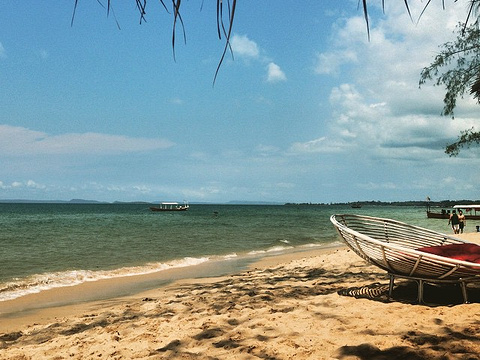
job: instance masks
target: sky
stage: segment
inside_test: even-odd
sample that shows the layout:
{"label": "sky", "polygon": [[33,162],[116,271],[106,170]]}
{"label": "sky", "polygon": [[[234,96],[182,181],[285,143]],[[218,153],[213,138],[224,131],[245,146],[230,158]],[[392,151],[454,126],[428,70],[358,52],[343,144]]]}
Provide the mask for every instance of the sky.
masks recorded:
{"label": "sky", "polygon": [[172,16],[156,1],[147,2],[146,22],[140,23],[134,1],[112,1],[110,14],[95,0],[79,0],[72,26],[71,22],[75,0],[46,2],[29,0],[0,2],[0,199],[135,201],[180,201],[218,203],[233,201],[304,202],[406,201],[410,200],[479,199],[479,149],[474,147],[453,158],[444,153],[446,144],[455,141],[462,130],[478,126],[479,105],[468,96],[458,101],[454,119],[442,116],[444,89],[429,82],[419,88],[420,70],[431,63],[441,44],[454,39],[455,25],[466,18],[467,2],[433,2],[418,22],[424,2],[410,2],[412,19],[401,1],[386,1],[385,13],[378,7],[381,2],[370,0],[370,41],[368,37],[362,9],[357,7],[358,0],[333,0],[297,2],[285,1],[238,2],[231,41],[233,56],[228,52],[213,85],[214,76],[226,42],[216,34],[216,1],[183,1],[181,13],[185,28],[186,44],[180,26],[176,29],[175,46],[172,50]]}

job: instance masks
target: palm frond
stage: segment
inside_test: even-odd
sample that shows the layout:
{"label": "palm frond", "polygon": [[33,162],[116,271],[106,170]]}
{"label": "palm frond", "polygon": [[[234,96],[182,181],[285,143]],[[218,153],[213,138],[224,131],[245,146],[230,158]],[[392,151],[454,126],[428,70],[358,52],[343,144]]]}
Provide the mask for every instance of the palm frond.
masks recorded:
{"label": "palm frond", "polygon": [[73,24],[75,16],[78,3],[78,0],[75,0],[73,12],[71,22],[71,26],[73,26]]}
{"label": "palm frond", "polygon": [[[228,19],[229,25],[226,33],[223,22],[223,9],[222,5],[223,1],[221,0],[217,0],[217,29],[220,27],[219,22],[220,21],[221,26],[224,30],[225,38],[225,46],[221,58],[219,62],[214,76],[213,85],[214,85],[219,72],[221,66],[224,60],[226,53],[231,47],[230,40],[232,32],[236,6],[236,0],[232,0],[231,8],[230,5],[230,1],[228,1],[229,8],[228,11]],[[221,36],[219,30],[219,36]]]}

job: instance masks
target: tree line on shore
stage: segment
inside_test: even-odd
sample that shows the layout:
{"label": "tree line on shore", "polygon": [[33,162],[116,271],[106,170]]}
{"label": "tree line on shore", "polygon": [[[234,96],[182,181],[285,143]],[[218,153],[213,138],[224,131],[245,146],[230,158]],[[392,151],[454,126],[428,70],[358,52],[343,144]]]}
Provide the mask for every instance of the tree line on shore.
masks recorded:
{"label": "tree line on shore", "polygon": [[395,201],[391,202],[383,201],[366,201],[344,202],[320,203],[305,202],[303,203],[286,203],[283,205],[290,206],[329,206],[333,205],[344,206],[387,206],[424,206],[428,205],[434,207],[439,206],[437,207],[449,208],[454,206],[458,204],[467,205],[480,204],[480,200],[467,200],[449,200],[433,201],[429,200],[417,201]]}

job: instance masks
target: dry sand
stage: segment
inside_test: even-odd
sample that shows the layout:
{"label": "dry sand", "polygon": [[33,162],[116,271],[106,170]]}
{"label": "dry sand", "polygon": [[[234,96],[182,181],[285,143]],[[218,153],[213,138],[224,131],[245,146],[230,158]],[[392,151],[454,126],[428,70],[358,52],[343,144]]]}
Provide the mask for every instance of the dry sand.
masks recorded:
{"label": "dry sand", "polygon": [[[181,280],[162,288],[133,296],[106,301],[85,303],[58,308],[41,309],[14,317],[0,318],[0,359],[366,359],[480,359],[480,289],[473,288],[468,292],[473,303],[463,304],[459,287],[444,287],[426,286],[424,299],[433,305],[416,305],[416,284],[398,281],[393,300],[387,297],[388,280],[384,272],[368,264],[344,247],[321,252],[317,251],[267,259],[245,272],[219,278]],[[462,235],[473,241],[480,241],[480,233]]]}

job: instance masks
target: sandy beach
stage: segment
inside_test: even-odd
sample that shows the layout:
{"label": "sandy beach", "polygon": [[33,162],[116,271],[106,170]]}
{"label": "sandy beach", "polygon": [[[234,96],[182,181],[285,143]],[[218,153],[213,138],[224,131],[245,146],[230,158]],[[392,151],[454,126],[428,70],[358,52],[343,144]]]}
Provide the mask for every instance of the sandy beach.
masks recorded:
{"label": "sandy beach", "polygon": [[[425,299],[430,305],[416,304],[416,287],[414,283],[398,281],[393,299],[387,298],[388,278],[384,272],[366,263],[345,247],[317,250],[267,258],[241,273],[215,278],[190,279],[180,280],[161,288],[126,297],[119,297],[109,300],[79,303],[60,307],[49,307],[0,317],[0,359],[260,359],[480,359],[480,289],[472,288],[469,292],[472,303],[463,305],[460,288],[426,286]],[[480,241],[480,233],[461,235],[472,241]]]}

